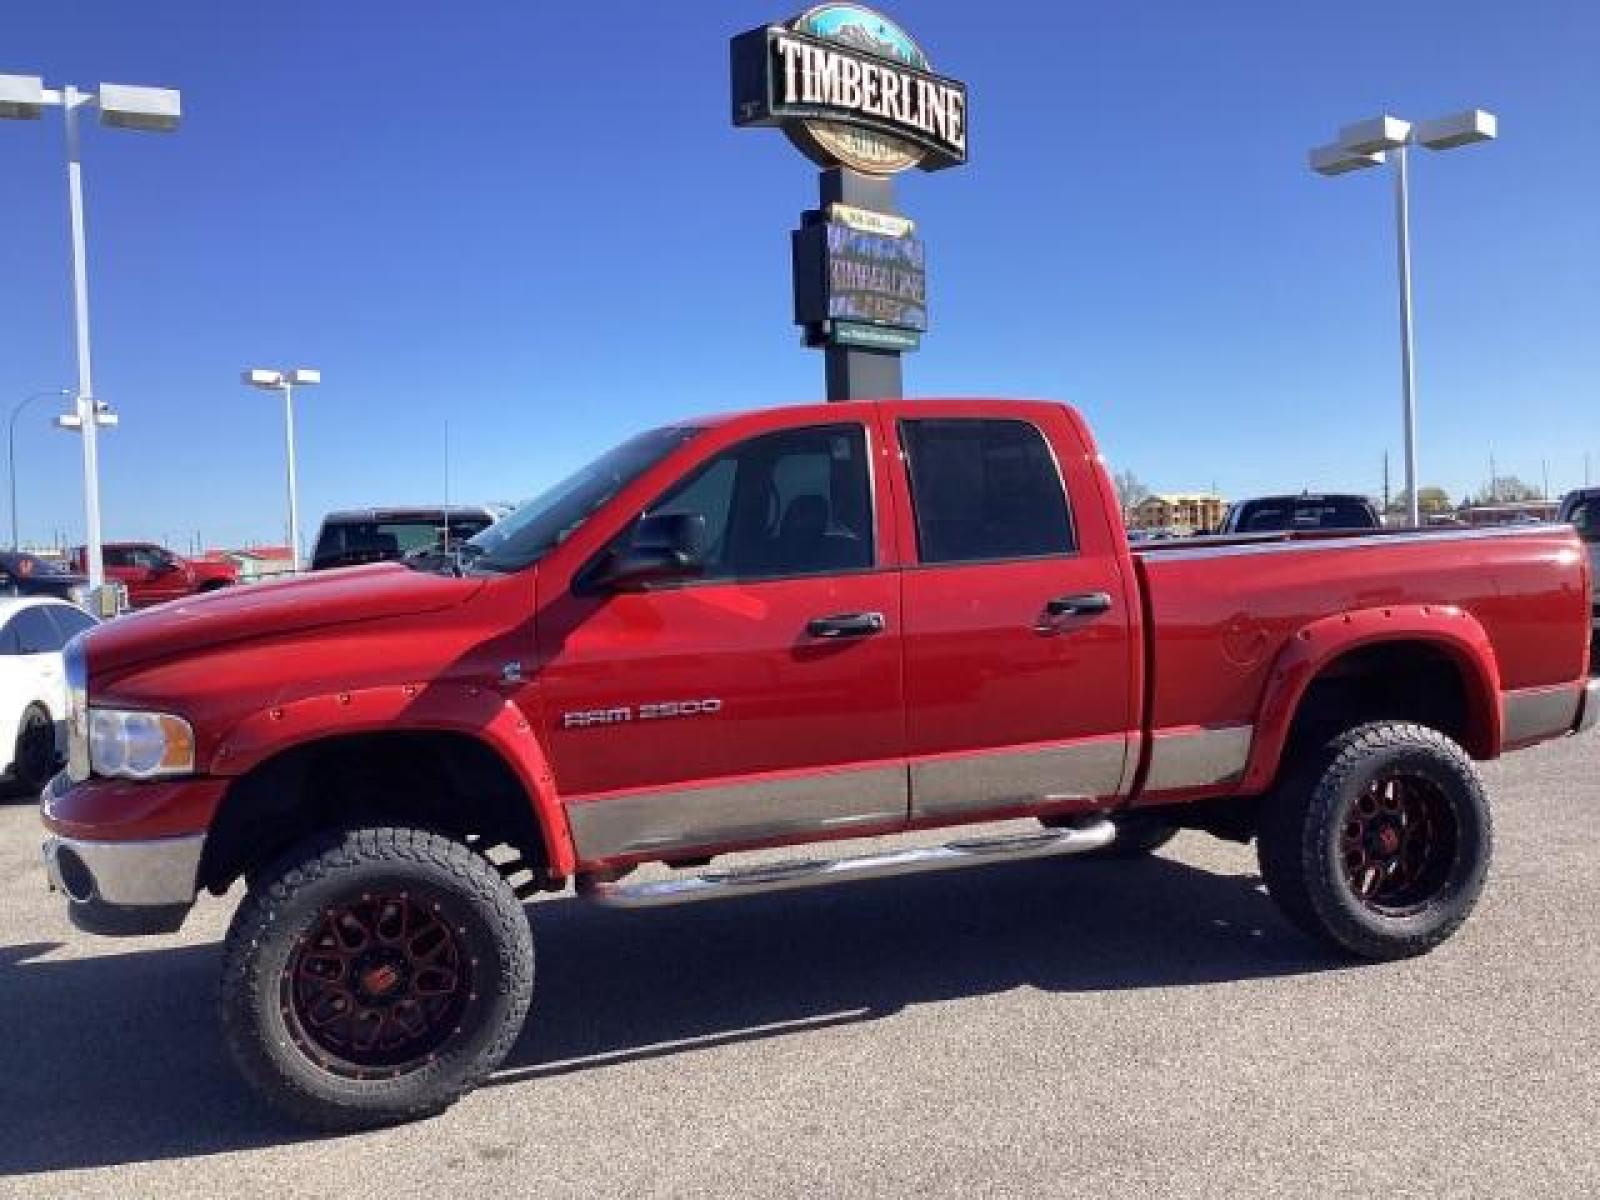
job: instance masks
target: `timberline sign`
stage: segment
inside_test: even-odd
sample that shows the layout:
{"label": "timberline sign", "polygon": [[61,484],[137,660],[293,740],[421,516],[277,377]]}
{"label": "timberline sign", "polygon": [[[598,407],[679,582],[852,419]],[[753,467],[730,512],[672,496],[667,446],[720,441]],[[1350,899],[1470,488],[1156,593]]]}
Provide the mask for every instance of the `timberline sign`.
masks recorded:
{"label": "timberline sign", "polygon": [[887,176],[914,166],[931,171],[963,164],[967,158],[967,93],[964,83],[935,74],[919,46],[897,24],[877,12],[855,4],[829,3],[812,8],[786,24],[759,27],[731,40],[733,122],[736,126],[778,125],[804,154],[823,167],[841,166],[870,175]]}

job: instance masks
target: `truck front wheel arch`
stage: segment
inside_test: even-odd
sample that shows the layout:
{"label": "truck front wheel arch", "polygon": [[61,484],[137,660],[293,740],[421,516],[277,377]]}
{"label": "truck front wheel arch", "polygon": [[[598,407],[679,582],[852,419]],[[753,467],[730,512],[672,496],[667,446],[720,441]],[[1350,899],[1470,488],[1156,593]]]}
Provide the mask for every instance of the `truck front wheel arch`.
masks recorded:
{"label": "truck front wheel arch", "polygon": [[511,846],[526,869],[541,877],[553,860],[546,836],[522,782],[494,749],[468,734],[433,731],[395,731],[334,736],[296,745],[262,762],[231,785],[211,823],[200,868],[199,883],[218,895],[239,878],[250,876],[298,842],[314,835],[363,823],[403,824],[435,831],[486,851],[496,846]]}

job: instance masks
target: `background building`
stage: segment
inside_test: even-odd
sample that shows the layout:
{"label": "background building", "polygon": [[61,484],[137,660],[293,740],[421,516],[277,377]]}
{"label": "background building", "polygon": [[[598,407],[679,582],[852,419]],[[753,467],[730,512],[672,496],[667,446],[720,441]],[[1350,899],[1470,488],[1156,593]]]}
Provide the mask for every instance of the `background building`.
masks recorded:
{"label": "background building", "polygon": [[1213,530],[1220,527],[1228,502],[1212,493],[1182,494],[1153,493],[1133,506],[1127,516],[1128,527],[1136,529],[1170,529],[1179,534],[1186,535]]}

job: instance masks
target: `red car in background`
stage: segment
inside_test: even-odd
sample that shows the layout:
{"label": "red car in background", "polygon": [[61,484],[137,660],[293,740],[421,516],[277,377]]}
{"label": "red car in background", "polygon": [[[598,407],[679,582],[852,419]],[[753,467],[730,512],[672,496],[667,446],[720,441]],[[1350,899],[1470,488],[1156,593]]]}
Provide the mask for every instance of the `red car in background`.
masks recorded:
{"label": "red car in background", "polygon": [[[103,545],[104,574],[107,580],[125,585],[130,608],[138,609],[230,586],[238,581],[238,568],[234,563],[187,559],[155,543],[120,542]],[[76,571],[86,572],[85,548],[79,546],[73,552],[72,560]]]}

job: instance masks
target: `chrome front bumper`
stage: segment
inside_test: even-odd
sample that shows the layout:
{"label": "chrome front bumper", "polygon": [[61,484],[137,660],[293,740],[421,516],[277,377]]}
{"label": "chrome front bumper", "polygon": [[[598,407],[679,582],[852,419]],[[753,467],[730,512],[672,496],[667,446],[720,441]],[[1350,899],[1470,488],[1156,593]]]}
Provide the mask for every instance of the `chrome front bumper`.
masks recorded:
{"label": "chrome front bumper", "polygon": [[89,932],[109,934],[139,934],[177,931],[194,902],[204,834],[128,842],[90,841],[54,836],[45,841],[42,852],[51,887],[67,895],[72,923]]}

